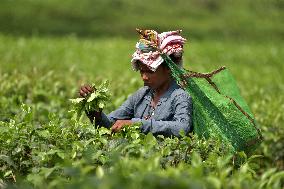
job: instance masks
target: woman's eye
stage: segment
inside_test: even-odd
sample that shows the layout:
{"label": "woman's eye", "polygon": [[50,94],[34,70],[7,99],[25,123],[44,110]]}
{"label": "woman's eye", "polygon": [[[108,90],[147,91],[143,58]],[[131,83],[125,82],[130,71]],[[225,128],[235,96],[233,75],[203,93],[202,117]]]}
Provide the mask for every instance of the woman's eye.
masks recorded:
{"label": "woman's eye", "polygon": [[155,73],[153,71],[149,70],[146,71],[140,70],[141,75],[143,73],[148,73],[150,74]]}

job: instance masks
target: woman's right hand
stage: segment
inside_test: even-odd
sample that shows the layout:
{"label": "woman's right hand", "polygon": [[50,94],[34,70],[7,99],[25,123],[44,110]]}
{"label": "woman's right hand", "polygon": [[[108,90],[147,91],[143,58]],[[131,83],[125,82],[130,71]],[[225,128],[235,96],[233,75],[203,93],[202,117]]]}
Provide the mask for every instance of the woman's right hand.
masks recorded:
{"label": "woman's right hand", "polygon": [[[89,112],[85,111],[86,114],[89,119],[90,119],[91,123],[93,123],[95,117],[95,121],[97,125],[101,120],[101,115],[102,111],[101,109],[98,111],[93,111]],[[79,90],[79,96],[84,98],[88,96],[90,94],[95,90],[91,85],[85,84],[86,85],[82,85]]]}
{"label": "woman's right hand", "polygon": [[90,85],[85,85],[87,84],[83,85],[82,85],[79,90],[79,96],[81,97],[85,97],[92,93],[94,90],[92,86]]}

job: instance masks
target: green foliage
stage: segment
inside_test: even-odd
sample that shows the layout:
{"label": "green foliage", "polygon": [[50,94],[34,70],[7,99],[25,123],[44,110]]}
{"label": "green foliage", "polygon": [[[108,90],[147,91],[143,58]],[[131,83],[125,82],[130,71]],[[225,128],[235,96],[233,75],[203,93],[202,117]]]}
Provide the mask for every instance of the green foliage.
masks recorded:
{"label": "green foliage", "polygon": [[[283,171],[277,172],[276,168],[267,170],[259,177],[257,172],[261,169],[256,166],[260,156],[252,156],[248,158],[243,154],[232,156],[227,146],[217,139],[205,140],[198,139],[194,136],[184,136],[180,139],[174,138],[155,137],[151,134],[146,135],[142,134],[136,129],[140,126],[125,127],[122,133],[112,134],[107,128],[96,128],[89,124],[84,123],[72,118],[65,125],[59,126],[60,120],[56,115],[50,118],[49,124],[36,128],[27,122],[32,111],[28,106],[23,105],[20,115],[26,119],[20,122],[12,120],[8,123],[1,122],[1,129],[6,128],[1,134],[1,155],[0,161],[2,174],[1,178],[11,187],[35,186],[36,188],[71,187],[79,186],[88,188],[92,187],[113,188],[120,186],[131,189],[135,186],[153,188],[166,186],[170,188],[182,187],[239,188],[250,186],[255,187],[272,187],[276,188],[281,186]],[[236,158],[243,159],[238,164],[234,163]]]}
{"label": "green foliage", "polygon": [[94,111],[101,111],[106,105],[110,97],[110,95],[108,87],[108,81],[105,81],[99,85],[97,88],[95,84],[91,87],[95,90],[87,96],[83,98],[70,99],[70,100],[74,105],[75,110],[77,115],[77,118],[81,118],[80,117],[83,111],[85,111],[88,113]]}
{"label": "green foliage", "polygon": [[132,93],[142,86],[138,73],[132,72],[128,57],[132,52],[136,41],[120,39],[78,39],[74,37],[56,38],[43,38],[37,37],[25,38],[0,35],[0,123],[0,187],[18,188],[161,188],[283,188],[284,131],[283,124],[284,119],[283,76],[282,72],[284,55],[283,44],[271,41],[264,44],[250,42],[238,43],[219,41],[194,41],[189,50],[185,49],[184,64],[192,70],[204,72],[220,67],[221,63],[229,67],[235,77],[240,89],[261,129],[264,139],[259,148],[250,156],[242,152],[232,155],[225,142],[212,138],[208,140],[200,139],[193,135],[176,138],[155,137],[150,134],[144,135],[139,132],[139,125],[124,128],[122,132],[113,134],[107,128],[95,128],[84,115],[77,121],[75,112],[67,112],[72,108],[69,99],[75,98],[80,85],[89,81],[100,83],[106,78],[110,80],[109,89],[113,94],[104,111],[107,113],[116,108]]}
{"label": "green foliage", "polygon": [[240,0],[236,1],[220,0],[217,1],[213,0],[146,0],[142,1],[136,0],[82,0],[78,2],[75,0],[68,0],[63,2],[58,0],[47,0],[43,1],[29,0],[24,1],[16,0],[1,0],[0,13],[0,32],[8,34],[21,35],[49,35],[60,36],[68,34],[74,34],[78,36],[105,37],[113,36],[136,37],[135,31],[135,27],[156,29],[160,31],[178,29],[182,29],[185,36],[191,39],[234,39],[253,40],[258,41],[283,40],[283,1],[279,0]]}

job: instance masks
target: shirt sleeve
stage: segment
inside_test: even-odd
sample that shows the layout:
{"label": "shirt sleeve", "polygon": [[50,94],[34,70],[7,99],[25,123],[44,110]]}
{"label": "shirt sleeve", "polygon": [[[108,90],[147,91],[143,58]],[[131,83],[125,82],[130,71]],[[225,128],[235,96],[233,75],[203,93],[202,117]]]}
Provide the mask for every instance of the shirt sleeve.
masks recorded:
{"label": "shirt sleeve", "polygon": [[167,121],[162,121],[164,120],[158,121],[151,119],[146,120],[144,119],[134,118],[130,119],[134,122],[141,122],[142,126],[140,127],[141,131],[142,132],[146,134],[150,132],[154,135],[175,136],[180,137],[180,132],[183,130],[185,134],[188,134],[192,129],[192,100],[190,96],[186,94],[181,94],[177,96],[176,96],[174,100],[174,113],[173,120]]}
{"label": "shirt sleeve", "polygon": [[107,115],[103,113],[102,112],[102,117],[100,123],[99,121],[98,125],[103,126],[109,128],[113,125],[116,120],[132,120],[130,119],[134,117],[134,104],[141,92],[142,91],[138,91],[130,96],[119,108]]}

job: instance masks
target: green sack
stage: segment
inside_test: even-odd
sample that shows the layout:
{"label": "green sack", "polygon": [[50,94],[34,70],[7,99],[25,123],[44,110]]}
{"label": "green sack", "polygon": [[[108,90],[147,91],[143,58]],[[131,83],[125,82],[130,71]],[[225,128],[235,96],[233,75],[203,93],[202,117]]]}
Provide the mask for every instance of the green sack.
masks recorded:
{"label": "green sack", "polygon": [[262,137],[252,114],[248,106],[242,97],[234,79],[228,70],[224,67],[207,74],[199,73],[190,71],[180,68],[175,64],[171,60],[168,56],[163,54],[163,57],[171,70],[173,76],[179,84],[185,90],[191,95],[193,102],[193,122],[194,132],[199,136],[207,138],[212,136],[220,138],[230,144],[234,152],[239,151],[244,151],[249,153],[255,149],[260,144]]}

